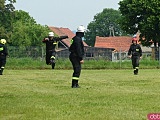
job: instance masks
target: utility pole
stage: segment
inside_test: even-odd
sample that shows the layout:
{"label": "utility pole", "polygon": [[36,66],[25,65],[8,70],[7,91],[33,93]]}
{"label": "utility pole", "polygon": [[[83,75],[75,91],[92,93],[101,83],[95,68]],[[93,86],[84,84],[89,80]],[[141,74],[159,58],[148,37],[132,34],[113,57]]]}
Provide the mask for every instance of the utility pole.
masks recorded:
{"label": "utility pole", "polygon": [[114,37],[115,36],[114,32],[114,28],[113,24],[111,24],[109,25],[110,35],[108,36],[113,36]]}

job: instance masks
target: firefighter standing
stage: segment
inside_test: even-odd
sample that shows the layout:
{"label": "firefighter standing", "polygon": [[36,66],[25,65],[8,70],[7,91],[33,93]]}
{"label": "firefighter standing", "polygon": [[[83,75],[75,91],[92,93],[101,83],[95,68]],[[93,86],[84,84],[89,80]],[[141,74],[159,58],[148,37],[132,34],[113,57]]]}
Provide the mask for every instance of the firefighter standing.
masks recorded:
{"label": "firefighter standing", "polygon": [[141,59],[142,55],[142,50],[140,46],[137,42],[138,42],[137,39],[136,35],[135,37],[134,35],[132,42],[132,44],[129,49],[128,54],[129,58],[133,59],[132,60],[132,64],[134,71],[134,75],[137,75],[138,74],[139,64],[139,60]]}
{"label": "firefighter standing", "polygon": [[84,32],[85,30],[84,26],[79,26],[77,29],[76,36],[73,37],[71,41],[72,42],[70,47],[69,50],[71,52],[69,58],[72,64],[74,72],[73,71],[72,80],[72,86],[70,87],[74,88],[78,88],[80,87],[78,83],[81,71],[81,64],[85,63],[84,62],[83,60],[84,52],[84,46],[82,41],[82,37],[84,37]]}
{"label": "firefighter standing", "polygon": [[3,75],[3,71],[6,63],[6,57],[8,54],[7,47],[5,46],[6,42],[6,40],[5,39],[1,39],[0,42],[0,75]]}
{"label": "firefighter standing", "polygon": [[58,45],[58,41],[60,41],[60,40],[68,38],[68,36],[66,36],[54,37],[54,33],[53,32],[49,32],[48,37],[43,39],[42,42],[45,43],[46,43],[46,64],[48,65],[52,65],[52,69],[54,69],[55,65],[55,60],[56,50],[55,50],[57,43]]}

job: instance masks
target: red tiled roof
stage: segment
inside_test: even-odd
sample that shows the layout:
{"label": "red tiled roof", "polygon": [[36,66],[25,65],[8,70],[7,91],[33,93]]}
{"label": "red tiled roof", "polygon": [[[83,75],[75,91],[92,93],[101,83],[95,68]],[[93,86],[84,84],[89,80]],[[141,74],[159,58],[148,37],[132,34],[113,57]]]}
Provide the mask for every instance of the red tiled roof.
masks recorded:
{"label": "red tiled roof", "polygon": [[132,42],[132,37],[123,36],[117,37],[102,37],[96,36],[95,47],[109,48],[113,48],[117,51],[128,51],[130,46]]}
{"label": "red tiled roof", "polygon": [[[59,27],[61,28],[55,27],[50,27],[52,26],[49,27],[50,29],[51,30],[56,34],[59,36],[63,36],[66,35],[69,37],[67,39],[63,39],[62,42],[64,42],[69,48],[70,46],[70,41],[75,35],[69,28],[65,28]],[[84,41],[83,42],[84,46],[88,46]]]}

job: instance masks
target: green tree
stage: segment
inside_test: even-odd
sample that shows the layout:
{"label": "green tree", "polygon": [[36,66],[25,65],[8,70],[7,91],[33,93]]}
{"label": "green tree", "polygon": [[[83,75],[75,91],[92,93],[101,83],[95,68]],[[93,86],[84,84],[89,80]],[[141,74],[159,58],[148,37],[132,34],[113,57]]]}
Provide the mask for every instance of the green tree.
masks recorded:
{"label": "green tree", "polygon": [[29,36],[31,36],[31,46],[42,46],[43,45],[42,40],[43,38],[47,36],[49,31],[50,31],[48,27],[49,26],[43,26],[39,24],[36,24],[29,27]]}
{"label": "green tree", "polygon": [[0,3],[0,34],[1,38],[6,38],[8,39],[10,37],[12,29],[12,22],[14,14],[14,9],[15,9],[13,4],[17,1],[15,0],[1,0]]}
{"label": "green tree", "polygon": [[102,12],[97,14],[96,16],[95,14],[93,21],[88,24],[86,33],[85,34],[85,41],[88,45],[93,46],[94,46],[95,41],[95,37],[98,36],[104,37],[113,36],[119,36],[123,33],[118,24],[118,19],[122,18],[121,17],[121,15],[119,11],[118,10],[110,9],[107,8],[102,11]]}
{"label": "green tree", "polygon": [[131,34],[134,34],[139,30],[141,34],[140,37],[140,39],[144,45],[149,46],[150,44],[150,40],[154,41],[155,45],[158,41],[160,44],[160,1],[158,0],[123,0],[119,2],[120,7],[119,8],[120,12],[121,10],[122,17],[120,22],[121,28]]}
{"label": "green tree", "polygon": [[10,41],[9,44],[15,46],[35,46],[42,45],[42,44],[41,40],[44,39],[42,38],[48,34],[49,30],[47,26],[43,26],[39,24],[37,24],[33,17],[30,16],[29,13],[25,12],[26,11],[18,10],[20,11],[15,11],[14,21],[13,24],[13,33]]}

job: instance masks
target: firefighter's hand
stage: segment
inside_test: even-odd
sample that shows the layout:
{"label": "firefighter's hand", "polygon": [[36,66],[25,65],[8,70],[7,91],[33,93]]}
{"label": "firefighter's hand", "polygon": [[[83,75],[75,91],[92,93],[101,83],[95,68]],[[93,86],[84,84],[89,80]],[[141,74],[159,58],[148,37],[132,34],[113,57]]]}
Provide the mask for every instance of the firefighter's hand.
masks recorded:
{"label": "firefighter's hand", "polygon": [[81,60],[80,63],[83,64],[84,62],[84,60]]}
{"label": "firefighter's hand", "polygon": [[129,58],[133,57],[131,56],[131,55],[127,57]]}
{"label": "firefighter's hand", "polygon": [[49,41],[49,38],[46,38],[43,40],[48,41]]}

